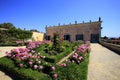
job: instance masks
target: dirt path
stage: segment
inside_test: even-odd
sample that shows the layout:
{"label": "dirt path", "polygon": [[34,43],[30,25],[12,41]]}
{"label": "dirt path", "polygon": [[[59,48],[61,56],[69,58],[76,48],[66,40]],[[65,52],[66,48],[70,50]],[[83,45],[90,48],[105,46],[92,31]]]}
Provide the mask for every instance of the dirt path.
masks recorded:
{"label": "dirt path", "polygon": [[91,48],[92,50],[90,56],[89,64],[88,69],[88,80],[120,80],[120,55],[118,55],[115,53],[102,46],[98,44],[91,44]]}
{"label": "dirt path", "polygon": [[[7,51],[11,51],[13,49],[18,48],[20,47],[0,47],[0,58],[6,55],[5,52]],[[5,74],[5,73],[0,70],[0,80],[14,80],[9,76]],[[24,45],[23,47],[25,47]]]}
{"label": "dirt path", "polygon": [[55,64],[59,64],[63,62],[73,54],[74,54],[75,51],[71,52],[70,54],[63,58],[57,63]]}

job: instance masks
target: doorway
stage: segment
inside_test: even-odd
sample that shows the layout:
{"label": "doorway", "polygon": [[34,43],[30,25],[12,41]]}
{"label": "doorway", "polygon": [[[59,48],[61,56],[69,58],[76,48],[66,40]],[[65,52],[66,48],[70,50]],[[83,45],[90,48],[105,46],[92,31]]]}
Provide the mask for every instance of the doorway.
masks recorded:
{"label": "doorway", "polygon": [[91,42],[94,43],[98,43],[99,41],[99,34],[91,34]]}

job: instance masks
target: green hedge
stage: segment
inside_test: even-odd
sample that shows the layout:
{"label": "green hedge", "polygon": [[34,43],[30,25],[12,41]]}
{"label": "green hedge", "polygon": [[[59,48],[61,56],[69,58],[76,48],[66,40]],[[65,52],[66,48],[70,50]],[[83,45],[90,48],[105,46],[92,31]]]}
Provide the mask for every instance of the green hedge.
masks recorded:
{"label": "green hedge", "polygon": [[[19,68],[15,66],[13,61],[10,59],[6,57],[2,57],[4,58],[0,58],[0,71],[1,69],[4,70],[2,69],[7,70],[11,75],[12,73],[14,77],[15,75],[18,79],[23,80],[53,80],[55,79],[53,78],[52,78],[41,72],[36,71],[29,68],[28,69],[26,68]],[[86,56],[84,61],[79,64],[79,65],[75,63],[68,63],[66,67],[60,67],[54,64],[56,68],[56,72],[58,75],[58,76],[55,80],[87,80],[88,63],[89,61],[89,54],[86,55],[88,56]]]}
{"label": "green hedge", "polygon": [[[40,46],[40,48],[37,48],[35,49],[36,52],[40,52],[41,53],[41,55],[43,55],[47,57],[45,59],[47,62],[55,63],[57,62],[64,57],[66,56],[69,54],[73,51],[75,46],[73,43],[70,43],[70,42],[69,43],[67,42],[67,43],[63,43],[62,46],[64,46],[65,48],[64,52],[59,53],[60,54],[54,55],[53,57],[52,55],[45,53],[45,51],[44,50],[46,45],[48,46],[48,44],[44,44]],[[51,44],[49,44],[51,46]],[[67,43],[68,43],[68,44]],[[67,45],[66,45],[67,44]]]}
{"label": "green hedge", "polygon": [[84,61],[79,64],[73,63],[68,63],[66,67],[62,68],[64,67],[57,67],[57,70],[55,71],[59,71],[57,73],[59,74],[57,80],[87,80],[88,67],[89,59],[89,54],[86,55],[88,56],[86,56]]}
{"label": "green hedge", "polygon": [[10,59],[6,57],[2,57],[4,58],[0,58],[0,68],[1,70],[5,70],[11,74],[13,74],[13,76],[15,76],[19,78],[21,80],[51,80],[51,77],[50,77],[46,75],[41,72],[36,71],[29,68],[28,69],[24,68],[19,68],[15,66],[14,62]]}
{"label": "green hedge", "polygon": [[19,46],[15,43],[1,43],[0,46]]}

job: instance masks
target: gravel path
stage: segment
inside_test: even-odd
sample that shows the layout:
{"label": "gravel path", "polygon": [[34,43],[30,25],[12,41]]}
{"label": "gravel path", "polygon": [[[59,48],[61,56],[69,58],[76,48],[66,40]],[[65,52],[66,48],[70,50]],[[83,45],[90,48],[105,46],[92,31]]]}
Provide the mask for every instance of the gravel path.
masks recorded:
{"label": "gravel path", "polygon": [[72,51],[70,54],[63,58],[58,62],[55,64],[60,64],[70,57],[70,56],[74,54],[75,51]]}
{"label": "gravel path", "polygon": [[120,55],[118,55],[114,52],[113,52],[102,46],[98,44],[91,44],[91,49],[92,49],[91,51],[89,63],[88,70],[88,80],[120,80]]}
{"label": "gravel path", "polygon": [[[13,49],[18,48],[20,47],[0,47],[0,57],[2,57],[6,55],[5,52],[7,51],[11,51]],[[0,70],[0,80],[13,80],[13,79]],[[24,45],[23,47],[25,47]]]}

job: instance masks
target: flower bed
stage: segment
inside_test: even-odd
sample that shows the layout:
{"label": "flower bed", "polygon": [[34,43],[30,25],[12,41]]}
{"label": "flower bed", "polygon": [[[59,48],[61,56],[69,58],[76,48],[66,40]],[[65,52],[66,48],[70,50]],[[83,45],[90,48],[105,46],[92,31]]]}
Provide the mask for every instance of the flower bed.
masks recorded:
{"label": "flower bed", "polygon": [[47,57],[44,59],[48,62],[55,63],[57,62],[65,56],[66,56],[74,50],[75,45],[73,43],[67,42],[63,42],[62,46],[64,49],[64,51],[56,55],[52,55],[48,53],[47,54],[44,50],[46,49],[46,45],[48,47],[52,45],[50,44],[44,44],[40,47],[35,49],[36,52],[40,52],[42,56],[43,55]]}
{"label": "flower bed", "polygon": [[[36,52],[34,48],[42,46],[40,45],[45,43],[39,42],[32,42],[28,44],[27,48],[21,48],[15,49],[10,52],[6,52],[7,56],[0,59],[0,66],[13,74],[17,74],[15,75],[22,79],[37,80],[47,80],[56,79],[60,80],[64,79],[69,80],[73,80],[73,79],[77,80],[81,79],[86,80],[87,78],[87,69],[88,59],[89,55],[87,54],[90,50],[89,45],[88,43],[84,45],[78,47],[75,53],[65,62],[59,65],[57,65],[54,63],[52,63],[46,62],[46,56],[42,55],[38,52]],[[57,54],[54,59],[56,60],[60,60],[59,58],[66,56],[63,54]],[[67,48],[70,49],[70,47]],[[72,51],[72,46],[71,49]]]}

